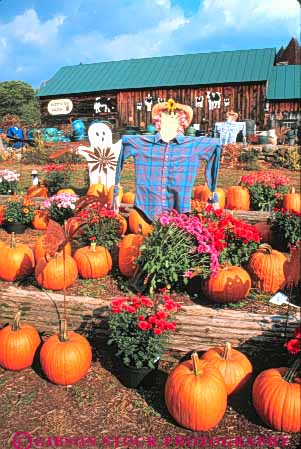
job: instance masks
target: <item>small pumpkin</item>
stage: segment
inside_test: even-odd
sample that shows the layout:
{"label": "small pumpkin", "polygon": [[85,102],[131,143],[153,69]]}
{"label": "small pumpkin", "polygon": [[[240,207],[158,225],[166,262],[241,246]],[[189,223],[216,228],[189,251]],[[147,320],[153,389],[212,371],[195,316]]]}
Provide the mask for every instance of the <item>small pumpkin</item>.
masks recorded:
{"label": "small pumpkin", "polygon": [[68,331],[66,321],[64,323],[63,330],[60,334],[54,335],[48,338],[41,348],[40,357],[41,366],[44,373],[49,380],[55,384],[60,385],[71,385],[77,382],[86,375],[91,365],[92,357],[92,352],[90,344],[85,337],[72,331]]}
{"label": "small pumpkin", "polygon": [[46,230],[48,225],[49,219],[49,214],[48,210],[35,210],[34,213],[34,217],[32,223],[33,228],[37,230]]}
{"label": "small pumpkin", "polygon": [[191,359],[183,362],[173,369],[169,375],[165,387],[165,401],[169,412],[176,422],[186,428],[196,431],[206,431],[211,429],[217,425],[223,417],[226,410],[227,402],[227,393],[224,381],[218,369],[210,363],[199,359],[196,352],[192,354]]}
{"label": "small pumpkin", "polygon": [[[113,203],[114,193],[114,187],[115,187],[114,185],[110,187],[107,194],[107,203],[110,205],[114,204]],[[123,195],[123,187],[121,186],[119,186],[119,194],[118,192],[119,201],[121,202]]]}
{"label": "small pumpkin", "polygon": [[[37,238],[34,248],[34,257],[36,262],[41,258],[45,257],[47,252],[47,251],[44,239],[44,235],[43,235]],[[66,255],[71,255],[72,251],[71,245],[69,241],[65,246],[65,251]]]}
{"label": "small pumpkin", "polygon": [[0,366],[8,370],[21,370],[29,367],[32,365],[35,354],[41,342],[40,337],[36,329],[32,325],[20,323],[21,312],[19,311],[15,316],[14,320],[12,325],[8,325],[0,330]]}
{"label": "small pumpkin", "polygon": [[301,384],[296,372],[297,362],[290,368],[282,367],[269,369],[261,372],[254,381],[252,392],[253,404],[257,413],[265,424],[276,430],[284,432],[301,432]]}
{"label": "small pumpkin", "polygon": [[286,209],[292,210],[299,213],[301,212],[301,198],[300,193],[296,193],[294,187],[292,187],[291,192],[283,195],[283,208]]}
{"label": "small pumpkin", "polygon": [[202,283],[202,290],[207,298],[215,302],[220,303],[239,302],[247,297],[251,288],[251,278],[247,271],[240,267],[236,266],[227,266],[229,267],[220,268],[217,272],[215,276],[212,276]]}
{"label": "small pumpkin", "polygon": [[243,210],[248,211],[250,208],[250,195],[249,191],[246,187],[240,186],[232,186],[227,190],[226,199],[226,208],[232,210]]}
{"label": "small pumpkin", "polygon": [[[36,267],[35,272],[35,277],[37,282],[39,286],[45,289],[56,290],[64,290],[64,283],[66,288],[72,286],[75,282],[78,276],[78,272],[76,263],[74,259],[69,255],[65,255],[65,270],[64,268],[64,256],[60,253],[52,257],[47,260],[45,257],[40,259]],[[64,270],[66,275],[64,277]]]}
{"label": "small pumpkin", "polygon": [[135,200],[135,193],[131,191],[124,193],[122,197],[122,202],[126,204],[133,204]]}
{"label": "small pumpkin", "polygon": [[73,189],[69,188],[64,188],[66,189],[59,189],[56,194],[58,195],[66,193],[67,194],[72,195],[76,195],[75,191]]}
{"label": "small pumpkin", "polygon": [[193,199],[196,199],[205,202],[207,202],[211,192],[207,185],[206,184],[204,185],[195,186],[193,190]]}
{"label": "small pumpkin", "polygon": [[130,212],[129,217],[129,226],[131,233],[146,235],[152,232],[153,228],[153,226],[146,221],[142,216],[136,209],[132,209]]}
{"label": "small pumpkin", "polygon": [[285,274],[285,270],[287,262],[287,257],[282,253],[273,249],[269,244],[261,244],[258,248],[250,257],[248,265],[248,270],[251,275],[254,286],[264,292],[270,293],[274,293],[285,286],[286,279]]}
{"label": "small pumpkin", "polygon": [[98,184],[91,184],[87,192],[87,195],[93,196],[106,198],[107,196],[107,189],[105,185],[100,183]]}
{"label": "small pumpkin", "polygon": [[32,251],[28,246],[24,244],[16,243],[15,236],[12,232],[10,245],[3,245],[1,249],[0,277],[3,281],[14,281],[22,279],[28,276],[32,273],[34,269],[35,263],[34,255]]}
{"label": "small pumpkin", "polygon": [[27,196],[30,197],[36,197],[47,198],[48,196],[48,189],[43,185],[34,185],[30,186],[27,192]]}
{"label": "small pumpkin", "polygon": [[210,349],[202,356],[202,360],[205,360],[218,368],[225,382],[228,396],[229,395],[236,393],[242,389],[250,379],[252,374],[253,368],[251,363],[247,357],[239,351],[232,348],[230,343],[228,341],[224,346],[216,347]]}
{"label": "small pumpkin", "polygon": [[127,234],[122,240],[119,246],[119,250],[118,261],[119,269],[122,274],[127,277],[132,277],[136,269],[136,265],[135,262],[138,256],[140,251],[140,247],[144,240],[144,236],[137,234]]}
{"label": "small pumpkin", "polygon": [[101,246],[96,246],[96,243],[91,243],[91,245],[86,247],[80,248],[76,251],[74,255],[74,259],[77,265],[78,271],[81,277],[85,279],[100,278],[106,276],[112,268],[112,259],[110,254],[108,250]]}
{"label": "small pumpkin", "polygon": [[254,225],[258,231],[260,236],[261,241],[264,243],[269,243],[271,242],[273,238],[273,234],[271,225],[265,222],[259,222]]}

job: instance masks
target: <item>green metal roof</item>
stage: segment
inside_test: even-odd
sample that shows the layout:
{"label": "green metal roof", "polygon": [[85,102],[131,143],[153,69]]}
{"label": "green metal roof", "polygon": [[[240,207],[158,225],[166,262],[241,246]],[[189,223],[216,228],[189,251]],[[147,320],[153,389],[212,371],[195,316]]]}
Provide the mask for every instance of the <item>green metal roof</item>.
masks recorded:
{"label": "green metal roof", "polygon": [[269,80],[268,78],[267,99],[270,100],[280,100],[301,99],[301,65],[288,65],[286,66],[273,66]]}
{"label": "green metal roof", "polygon": [[101,91],[126,90],[161,87],[203,85],[266,81],[274,62],[276,51],[273,47],[267,49],[247,50],[192,54],[105,62],[62,67],[38,92],[38,96],[47,96]]}

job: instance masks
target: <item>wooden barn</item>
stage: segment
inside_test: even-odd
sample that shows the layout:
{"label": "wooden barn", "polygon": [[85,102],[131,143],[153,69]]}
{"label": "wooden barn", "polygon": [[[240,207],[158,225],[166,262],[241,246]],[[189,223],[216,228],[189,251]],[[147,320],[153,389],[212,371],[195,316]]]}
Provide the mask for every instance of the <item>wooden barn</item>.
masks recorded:
{"label": "wooden barn", "polygon": [[[142,122],[146,125],[151,123],[151,108],[157,102],[165,101],[171,97],[180,102],[192,106],[194,113],[193,123],[206,131],[217,121],[223,121],[228,110],[232,109],[238,112],[240,121],[253,120],[262,126],[267,125],[269,119],[276,120],[286,112],[293,112],[300,116],[300,96],[297,79],[301,66],[275,66],[276,52],[274,48],[193,54],[104,62],[62,67],[39,91],[42,126],[60,128],[76,119],[81,119],[88,125],[95,119],[110,121],[115,131],[129,125],[139,126]],[[291,85],[294,80],[297,85]]]}

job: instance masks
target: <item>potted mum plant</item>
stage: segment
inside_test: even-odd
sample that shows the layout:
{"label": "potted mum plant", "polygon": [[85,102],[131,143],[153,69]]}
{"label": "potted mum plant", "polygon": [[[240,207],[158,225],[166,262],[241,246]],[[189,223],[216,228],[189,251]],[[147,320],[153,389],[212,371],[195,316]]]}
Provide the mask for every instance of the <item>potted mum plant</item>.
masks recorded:
{"label": "potted mum plant", "polygon": [[78,199],[78,195],[72,195],[68,193],[61,193],[63,194],[54,195],[46,200],[42,203],[42,207],[48,210],[52,219],[62,225],[70,217],[74,216],[76,205]]}
{"label": "potted mum plant", "polygon": [[2,195],[13,194],[17,191],[20,174],[16,173],[15,171],[6,169],[2,169],[4,170],[0,170],[0,194]]}
{"label": "potted mum plant", "polygon": [[154,369],[166,347],[168,339],[168,334],[176,329],[176,324],[173,317],[182,306],[172,300],[169,295],[161,294],[156,296],[152,299],[145,296],[119,297],[112,300],[108,321],[110,332],[109,345],[114,345],[119,363],[119,371],[121,379],[126,387],[137,387],[143,379],[150,371]]}
{"label": "potted mum plant", "polygon": [[24,233],[26,228],[32,221],[34,217],[35,206],[28,197],[24,197],[13,196],[6,201],[4,216],[4,222],[7,232],[12,233],[20,234]]}

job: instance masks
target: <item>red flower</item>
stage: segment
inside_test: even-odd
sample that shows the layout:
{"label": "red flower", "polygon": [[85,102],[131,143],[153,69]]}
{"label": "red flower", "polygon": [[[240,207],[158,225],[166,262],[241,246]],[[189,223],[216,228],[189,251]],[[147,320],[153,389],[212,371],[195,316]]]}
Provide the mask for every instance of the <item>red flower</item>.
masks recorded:
{"label": "red flower", "polygon": [[154,334],[157,335],[161,335],[162,334],[162,330],[158,328],[155,328],[154,330]]}
{"label": "red flower", "polygon": [[163,311],[158,311],[156,315],[159,319],[165,319],[167,316],[167,314]]}
{"label": "red flower", "polygon": [[176,329],[176,323],[174,322],[167,322],[166,325],[166,329],[173,331]]}
{"label": "red flower", "polygon": [[301,327],[299,326],[297,327],[296,328],[294,334],[297,339],[301,339]]}
{"label": "red flower", "polygon": [[146,321],[139,321],[137,325],[141,330],[145,331],[151,328],[152,326]]}
{"label": "red flower", "polygon": [[97,239],[95,238],[97,237],[93,236],[89,238],[89,241],[94,241]]}
{"label": "red flower", "polygon": [[156,324],[158,320],[156,316],[155,315],[151,315],[148,319],[148,322],[152,324]]}
{"label": "red flower", "polygon": [[291,354],[295,355],[301,351],[301,343],[299,339],[295,338],[296,339],[291,339],[289,342],[284,345]]}
{"label": "red flower", "polygon": [[145,321],[145,317],[141,315],[139,315],[138,318],[139,321]]}
{"label": "red flower", "polygon": [[142,305],[149,308],[153,307],[154,305],[153,301],[149,298],[147,297],[141,296],[141,305]]}
{"label": "red flower", "polygon": [[136,312],[136,308],[130,305],[125,304],[122,306],[123,310],[124,310],[129,313],[134,313]]}

